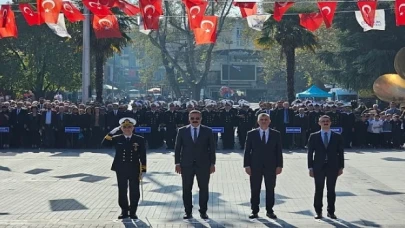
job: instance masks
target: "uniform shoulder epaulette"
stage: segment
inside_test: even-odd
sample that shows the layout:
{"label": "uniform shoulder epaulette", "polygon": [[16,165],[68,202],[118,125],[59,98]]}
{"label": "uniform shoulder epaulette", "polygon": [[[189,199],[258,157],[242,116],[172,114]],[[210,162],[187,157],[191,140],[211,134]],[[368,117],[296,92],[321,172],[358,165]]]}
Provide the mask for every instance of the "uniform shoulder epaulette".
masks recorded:
{"label": "uniform shoulder epaulette", "polygon": [[123,135],[124,134],[120,134],[116,135],[113,135],[112,138],[115,138]]}

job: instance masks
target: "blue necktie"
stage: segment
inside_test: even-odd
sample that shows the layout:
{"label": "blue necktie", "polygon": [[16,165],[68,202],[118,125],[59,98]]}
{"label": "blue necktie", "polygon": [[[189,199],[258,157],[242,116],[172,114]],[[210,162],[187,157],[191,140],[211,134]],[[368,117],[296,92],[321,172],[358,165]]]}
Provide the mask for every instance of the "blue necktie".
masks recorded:
{"label": "blue necktie", "polygon": [[194,142],[198,141],[197,140],[197,128],[194,128]]}

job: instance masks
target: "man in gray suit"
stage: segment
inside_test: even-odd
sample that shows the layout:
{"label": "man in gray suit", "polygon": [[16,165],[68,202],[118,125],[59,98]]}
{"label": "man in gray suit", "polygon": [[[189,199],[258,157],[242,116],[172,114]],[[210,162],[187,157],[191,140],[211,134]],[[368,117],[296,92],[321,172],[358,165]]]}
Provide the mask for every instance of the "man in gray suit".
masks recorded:
{"label": "man in gray suit", "polygon": [[215,161],[216,161],[214,136],[211,129],[201,124],[202,116],[200,111],[196,110],[192,110],[189,114],[189,120],[190,124],[179,129],[177,134],[175,146],[175,171],[182,176],[183,196],[183,202],[185,209],[185,214],[182,219],[192,219],[192,190],[194,178],[196,175],[199,188],[200,188],[199,194],[200,216],[203,219],[208,219],[207,210],[207,205],[209,197],[209,184],[210,174],[215,173]]}

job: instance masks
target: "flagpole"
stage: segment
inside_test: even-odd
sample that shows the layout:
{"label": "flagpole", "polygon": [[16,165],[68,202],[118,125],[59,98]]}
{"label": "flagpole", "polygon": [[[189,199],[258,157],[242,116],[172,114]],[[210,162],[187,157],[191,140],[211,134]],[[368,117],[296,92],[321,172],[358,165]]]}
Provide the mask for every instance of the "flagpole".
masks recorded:
{"label": "flagpole", "polygon": [[85,18],[83,22],[83,41],[82,62],[82,102],[85,103],[87,102],[89,97],[90,79],[90,18],[89,11],[85,6],[84,8],[84,14]]}

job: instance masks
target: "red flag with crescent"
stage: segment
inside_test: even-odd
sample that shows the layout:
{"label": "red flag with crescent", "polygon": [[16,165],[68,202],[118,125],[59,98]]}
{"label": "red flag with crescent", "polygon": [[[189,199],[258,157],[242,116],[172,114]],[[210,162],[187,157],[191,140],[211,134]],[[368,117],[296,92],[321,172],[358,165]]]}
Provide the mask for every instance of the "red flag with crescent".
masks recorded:
{"label": "red flag with crescent", "polygon": [[206,9],[208,5],[208,2],[206,1],[184,0],[183,2],[186,7],[187,11],[188,18],[190,29],[193,29],[200,28],[201,21],[202,21],[205,14]]}
{"label": "red flag with crescent", "polygon": [[144,26],[145,30],[158,30],[159,28],[159,17],[163,14],[162,5],[162,0],[139,0],[139,4],[140,6],[141,12],[144,22]]}
{"label": "red flag with crescent", "polygon": [[70,2],[68,2],[64,1],[62,7],[62,11],[68,20],[73,23],[79,21],[81,21],[85,19],[84,15],[81,13],[79,9]]}
{"label": "red flag with crescent", "polygon": [[194,29],[195,40],[197,45],[205,44],[214,43],[216,42],[217,34],[217,25],[218,17],[216,16],[204,16],[203,19],[200,24],[200,28]]}
{"label": "red flag with crescent", "polygon": [[252,15],[256,15],[257,13],[257,4],[254,2],[234,2],[234,5],[240,8],[241,14],[243,19],[244,18],[245,18]]}
{"label": "red flag with crescent", "polygon": [[98,15],[94,15],[93,20],[93,28],[97,39],[108,38],[121,38],[122,36],[121,31],[120,31],[117,19],[115,15],[108,15],[104,17],[99,17]]}
{"label": "red flag with crescent", "polygon": [[134,16],[141,12],[140,11],[139,7],[130,3],[125,0],[117,0],[115,6],[116,6],[121,10],[127,15],[130,16]]}
{"label": "red flag with crescent", "polygon": [[39,22],[40,20],[42,25],[43,22],[48,23],[57,24],[59,16],[59,14],[62,8],[62,0],[37,0],[37,10],[39,18]]}
{"label": "red flag with crescent", "polygon": [[371,27],[373,27],[375,18],[375,12],[377,5],[377,1],[358,1],[357,3],[363,18],[366,23]]}
{"label": "red flag with crescent", "polygon": [[331,1],[326,1],[324,2],[318,2],[318,7],[322,15],[323,19],[323,20],[325,23],[326,28],[330,28],[334,17],[337,6],[337,2]]}
{"label": "red flag with crescent", "polygon": [[0,28],[0,38],[13,37],[17,38],[18,34],[15,18],[14,12],[12,10],[10,5],[2,5],[0,9],[0,23],[1,21]]}
{"label": "red flag with crescent", "polygon": [[395,7],[396,25],[398,26],[405,25],[405,0],[396,0],[395,3]]}
{"label": "red flag with crescent", "polygon": [[273,18],[277,21],[281,21],[281,20],[283,16],[289,8],[293,6],[294,4],[294,2],[275,2],[274,5],[274,13]]}
{"label": "red flag with crescent", "polygon": [[38,20],[38,16],[37,12],[34,11],[29,3],[20,3],[19,6],[19,8],[29,26],[38,25],[40,24]]}
{"label": "red flag with crescent", "polygon": [[97,0],[82,0],[83,4],[95,15],[97,15],[100,17],[104,17],[108,15],[111,15],[112,13],[109,8],[101,3]]}
{"label": "red flag with crescent", "polygon": [[323,16],[321,13],[317,12],[318,13],[311,13],[303,14],[299,14],[300,21],[300,25],[304,27],[310,31],[316,31],[322,24],[323,20]]}

